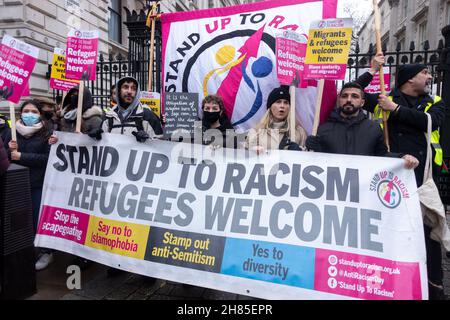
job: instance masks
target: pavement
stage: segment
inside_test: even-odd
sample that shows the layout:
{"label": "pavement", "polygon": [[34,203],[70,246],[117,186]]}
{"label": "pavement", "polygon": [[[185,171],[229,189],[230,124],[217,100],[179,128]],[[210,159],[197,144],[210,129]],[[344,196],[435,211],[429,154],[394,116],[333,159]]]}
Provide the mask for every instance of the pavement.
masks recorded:
{"label": "pavement", "polygon": [[[37,273],[37,293],[29,298],[29,300],[257,300],[254,298],[200,287],[188,286],[173,282],[162,280],[158,280],[154,283],[150,282],[147,277],[129,273],[122,272],[112,277],[108,277],[107,272],[108,267],[97,263],[92,262],[87,269],[83,270],[81,274],[81,290],[69,290],[67,286],[66,282],[70,274],[67,274],[67,267],[73,264],[75,256],[61,252],[54,252],[55,259],[53,263],[46,269]],[[450,300],[450,258],[443,252],[444,285],[446,296],[446,300]],[[447,216],[450,225],[450,213]]]}

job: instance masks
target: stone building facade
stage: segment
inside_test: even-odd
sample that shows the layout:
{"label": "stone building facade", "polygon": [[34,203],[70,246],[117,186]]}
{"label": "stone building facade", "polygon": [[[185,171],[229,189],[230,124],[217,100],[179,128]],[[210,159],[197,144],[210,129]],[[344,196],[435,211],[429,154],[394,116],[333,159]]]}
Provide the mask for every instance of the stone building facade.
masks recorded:
{"label": "stone building facade", "polygon": [[[441,32],[442,28],[450,24],[450,0],[380,0],[379,5],[382,21],[382,41],[387,47],[387,51],[394,51],[400,42],[402,50],[409,50],[410,43],[414,41],[417,48],[422,49],[425,41],[428,40],[431,49],[436,49],[440,39],[443,39]],[[373,13],[358,34],[358,41],[362,53],[367,51],[371,43],[375,45],[374,22]]]}
{"label": "stone building facade", "polygon": [[[40,48],[40,55],[30,81],[31,95],[50,95],[47,77],[48,67],[52,60],[53,49],[57,47],[65,49],[66,35],[72,26],[83,30],[99,30],[99,53],[108,54],[114,54],[121,53],[126,56],[128,48],[128,32],[124,23],[127,17],[125,7],[130,11],[139,11],[143,8],[143,4],[151,1],[121,0],[0,0],[0,38],[7,34]],[[161,2],[161,12],[171,12],[228,6],[259,1],[255,0],[165,0]]]}

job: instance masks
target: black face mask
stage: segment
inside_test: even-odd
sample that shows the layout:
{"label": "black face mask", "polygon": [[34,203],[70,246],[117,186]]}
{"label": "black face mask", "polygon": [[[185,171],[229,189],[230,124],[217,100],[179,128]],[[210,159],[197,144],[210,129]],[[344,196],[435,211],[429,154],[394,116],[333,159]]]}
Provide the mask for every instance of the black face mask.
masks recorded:
{"label": "black face mask", "polygon": [[53,112],[49,111],[45,112],[43,112],[43,114],[45,118],[45,119],[50,120],[51,120],[53,116]]}
{"label": "black face mask", "polygon": [[72,95],[71,98],[71,104],[72,108],[77,108],[78,106],[78,95]]}
{"label": "black face mask", "polygon": [[212,124],[219,120],[220,118],[221,112],[207,112],[205,111],[203,112],[204,116],[204,120],[209,123]]}

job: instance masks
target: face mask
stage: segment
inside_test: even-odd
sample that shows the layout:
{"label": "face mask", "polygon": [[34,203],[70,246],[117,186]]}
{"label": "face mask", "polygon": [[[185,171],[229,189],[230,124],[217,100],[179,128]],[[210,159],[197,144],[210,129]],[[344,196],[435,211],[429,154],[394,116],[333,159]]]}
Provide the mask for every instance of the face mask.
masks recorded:
{"label": "face mask", "polygon": [[71,104],[72,108],[77,108],[78,106],[78,95],[72,95],[71,98]]}
{"label": "face mask", "polygon": [[204,111],[204,118],[207,122],[212,124],[219,120],[220,116],[220,111],[218,112],[208,112]]}
{"label": "face mask", "polygon": [[23,122],[26,126],[32,126],[40,122],[40,116],[34,113],[28,112],[30,113],[23,113],[21,117]]}
{"label": "face mask", "polygon": [[53,112],[47,111],[48,112],[44,112],[44,116],[47,120],[51,120],[53,116]]}

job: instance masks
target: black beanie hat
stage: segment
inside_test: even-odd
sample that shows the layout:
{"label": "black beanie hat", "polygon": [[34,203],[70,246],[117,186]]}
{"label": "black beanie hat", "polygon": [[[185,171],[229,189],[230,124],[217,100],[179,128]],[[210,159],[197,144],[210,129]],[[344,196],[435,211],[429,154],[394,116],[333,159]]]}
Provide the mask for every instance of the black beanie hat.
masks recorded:
{"label": "black beanie hat", "polygon": [[427,67],[427,66],[423,64],[410,64],[406,65],[403,65],[399,67],[397,78],[397,87],[399,88],[404,84],[410,79],[414,77],[423,70],[428,68]]}
{"label": "black beanie hat", "polygon": [[282,87],[276,88],[269,94],[267,102],[267,108],[269,109],[272,105],[275,102],[280,99],[284,99],[290,102],[290,99],[289,86],[284,85],[280,86]]}

